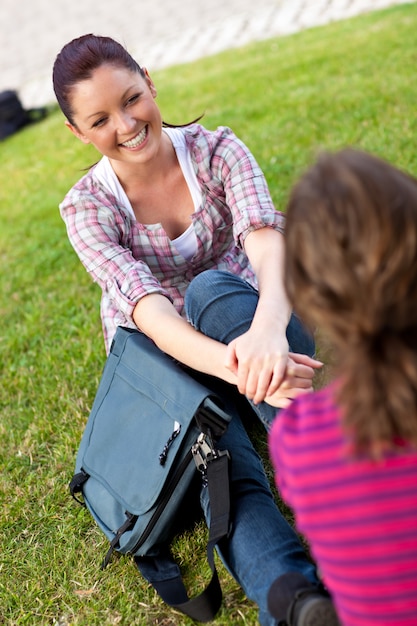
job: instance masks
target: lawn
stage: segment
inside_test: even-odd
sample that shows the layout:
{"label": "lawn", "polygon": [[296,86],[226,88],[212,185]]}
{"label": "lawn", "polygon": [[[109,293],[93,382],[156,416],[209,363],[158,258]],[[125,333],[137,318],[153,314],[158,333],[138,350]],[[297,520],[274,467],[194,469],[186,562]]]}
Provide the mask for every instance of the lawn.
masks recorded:
{"label": "lawn", "polygon": [[[0,624],[39,626],[83,626],[132,625],[186,626],[193,622],[168,609],[137,573],[129,557],[116,558],[104,572],[98,568],[108,545],[85,511],[71,500],[68,490],[78,444],[96,389],[105,358],[99,314],[99,289],[90,280],[69,245],[57,207],[65,193],[98,156],[65,130],[61,114],[54,109],[45,120],[24,130],[0,144],[0,257],[3,268],[0,279],[0,358],[1,376],[0,399],[0,490],[2,501],[0,516]],[[284,210],[289,187],[318,151],[352,145],[374,152],[417,176],[416,135],[417,2],[263,42],[153,74],[164,119],[171,123],[183,123],[204,113],[203,123],[209,128],[228,125],[249,145],[265,173],[277,208]],[[205,528],[202,524],[178,538],[174,547],[192,594],[210,577],[204,559]],[[257,624],[256,610],[219,563],[225,603],[216,620],[216,625]],[[265,443],[259,431],[259,444],[265,455]]]}

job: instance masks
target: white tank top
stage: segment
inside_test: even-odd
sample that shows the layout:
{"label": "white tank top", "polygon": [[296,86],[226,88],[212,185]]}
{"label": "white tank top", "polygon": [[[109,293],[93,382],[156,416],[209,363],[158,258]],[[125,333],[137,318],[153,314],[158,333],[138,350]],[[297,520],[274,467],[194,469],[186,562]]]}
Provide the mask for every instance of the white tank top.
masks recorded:
{"label": "white tank top", "polygon": [[[194,211],[198,209],[201,203],[202,197],[201,190],[195,173],[192,165],[190,153],[187,149],[183,132],[179,129],[173,128],[164,128],[163,130],[170,138],[177,155],[178,160],[189,189],[194,205]],[[112,167],[108,157],[103,156],[95,168],[94,173],[100,182],[115,196],[119,203],[126,207],[130,214],[135,217],[133,209],[129,200]],[[193,223],[181,235],[172,241],[178,251],[184,258],[188,260],[192,258],[196,252],[197,248],[197,239],[195,233]]]}

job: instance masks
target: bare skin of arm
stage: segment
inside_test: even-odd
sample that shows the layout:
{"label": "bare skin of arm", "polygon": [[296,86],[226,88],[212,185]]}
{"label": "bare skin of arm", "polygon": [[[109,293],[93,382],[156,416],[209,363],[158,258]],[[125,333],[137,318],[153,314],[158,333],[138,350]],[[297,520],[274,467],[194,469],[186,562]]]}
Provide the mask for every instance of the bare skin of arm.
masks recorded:
{"label": "bare skin of arm", "polygon": [[139,301],[134,310],[133,319],[140,330],[152,339],[161,350],[186,365],[200,372],[216,376],[229,383],[236,384],[236,376],[225,366],[226,346],[206,336],[192,327],[187,321],[180,316],[172,304],[165,296],[158,294],[150,294]]}
{"label": "bare skin of arm", "polygon": [[[285,336],[285,331],[291,309],[282,308],[282,299],[274,293],[271,301],[266,297],[260,300],[254,321],[250,330],[227,346],[204,335],[195,329],[179,315],[169,300],[160,294],[151,294],[141,299],[135,307],[133,318],[138,328],[153,340],[160,349],[186,365],[204,373],[218,377],[227,382],[238,386],[240,392],[257,402],[264,400],[275,407],[282,408],[288,405],[293,398],[312,389],[312,381],[315,369],[321,366],[321,363],[304,355],[288,354],[288,346]],[[260,343],[260,339],[265,333],[265,326],[271,318],[272,322],[266,340]],[[283,334],[278,340],[271,351],[271,336]],[[262,283],[273,282],[273,276],[266,275]],[[251,375],[251,367],[255,369],[255,375]],[[260,385],[256,381],[257,371],[260,381]],[[257,389],[255,396],[251,384]],[[280,364],[274,371],[277,359]],[[276,313],[284,310],[281,317]],[[268,293],[266,286],[263,294]],[[269,254],[269,263],[273,260]],[[275,390],[271,384],[273,378]],[[257,244],[255,248],[262,247]]]}
{"label": "bare skin of arm", "polygon": [[245,251],[257,276],[259,289],[259,302],[251,326],[248,331],[231,342],[227,351],[227,366],[237,374],[239,391],[257,402],[272,396],[283,382],[288,366],[294,366],[288,359],[289,346],[286,337],[286,330],[291,313],[291,308],[285,292],[283,280],[284,254],[284,239],[281,233],[271,228],[266,227],[249,233],[245,241]]}
{"label": "bare skin of arm", "polygon": [[[208,337],[196,330],[185,320],[179,315],[171,303],[166,297],[159,294],[152,294],[142,298],[136,306],[134,312],[134,320],[139,329],[152,339],[160,349],[179,361],[192,368],[207,374],[215,376],[229,383],[237,385],[237,375],[226,366],[226,356],[227,346]],[[322,364],[304,355],[293,354],[290,358],[290,364],[276,392],[264,399],[270,404],[278,408],[283,408],[289,404],[294,397],[311,390],[314,370]]]}

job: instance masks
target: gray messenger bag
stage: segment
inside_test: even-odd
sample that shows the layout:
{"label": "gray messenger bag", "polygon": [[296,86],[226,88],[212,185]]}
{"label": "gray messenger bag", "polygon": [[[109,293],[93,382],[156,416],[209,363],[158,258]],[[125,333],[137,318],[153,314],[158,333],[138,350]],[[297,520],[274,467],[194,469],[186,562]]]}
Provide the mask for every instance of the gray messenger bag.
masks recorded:
{"label": "gray messenger bag", "polygon": [[[138,331],[119,327],[112,345],[78,451],[74,476],[70,484],[70,491],[74,498],[85,506],[110,543],[109,550],[103,562],[102,568],[109,563],[113,551],[132,555],[140,572],[154,587],[165,602],[198,621],[205,622],[212,620],[219,609],[222,601],[222,594],[214,562],[214,546],[229,533],[229,455],[227,451],[217,449],[217,441],[226,430],[231,417],[221,408],[222,402],[209,388],[199,382],[185,369],[158,349],[150,339]],[[184,514],[182,503],[198,475],[209,490],[211,517],[206,555],[212,571],[211,581],[203,592],[189,599],[178,567],[170,555],[169,546]]]}

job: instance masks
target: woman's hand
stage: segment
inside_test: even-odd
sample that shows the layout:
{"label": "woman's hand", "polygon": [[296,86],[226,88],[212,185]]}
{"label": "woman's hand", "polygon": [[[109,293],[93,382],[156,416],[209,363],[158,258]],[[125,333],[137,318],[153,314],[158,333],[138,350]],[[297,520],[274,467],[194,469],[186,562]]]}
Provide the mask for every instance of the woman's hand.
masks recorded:
{"label": "woman's hand", "polygon": [[264,400],[270,404],[281,408],[297,395],[311,391],[314,374],[316,369],[322,366],[321,362],[302,354],[288,353],[288,344],[285,336],[271,338],[265,337],[265,333],[259,334],[249,331],[231,342],[227,348],[225,365],[237,378],[237,386],[240,392],[256,404]]}
{"label": "woman's hand", "polygon": [[231,384],[237,385],[240,391],[257,404],[264,400],[274,406],[281,408],[287,405],[291,399],[312,389],[312,381],[315,369],[322,366],[320,362],[300,354],[288,354],[288,344],[285,336],[273,329],[272,337],[263,332],[254,332],[254,328],[234,340],[227,346],[204,335],[196,330],[177,313],[172,304],[166,297],[159,294],[150,294],[140,300],[134,311],[134,319],[139,329],[153,339],[160,349],[191,368],[220,378]]}
{"label": "woman's hand", "polygon": [[244,242],[245,251],[254,270],[258,281],[259,299],[251,325],[248,331],[233,341],[228,347],[226,365],[237,377],[239,390],[256,404],[270,397],[272,402],[278,401],[276,394],[282,399],[294,396],[301,390],[311,388],[314,368],[309,364],[301,363],[293,358],[289,360],[288,353],[289,349],[286,334],[286,330],[291,317],[292,310],[284,286],[284,239],[281,233],[272,228],[266,227],[254,230],[248,234]]}
{"label": "woman's hand", "polygon": [[232,341],[227,347],[225,365],[237,378],[237,386],[240,392],[256,403],[261,402],[268,395],[274,394],[283,382],[286,374],[288,359],[288,344],[285,334],[274,332],[272,336],[263,330],[258,332],[252,328]]}
{"label": "woman's hand", "polygon": [[272,395],[267,395],[264,399],[266,403],[278,408],[285,408],[298,396],[313,391],[313,378],[316,370],[321,368],[323,364],[319,361],[303,354],[290,353],[284,378],[278,389]]}

